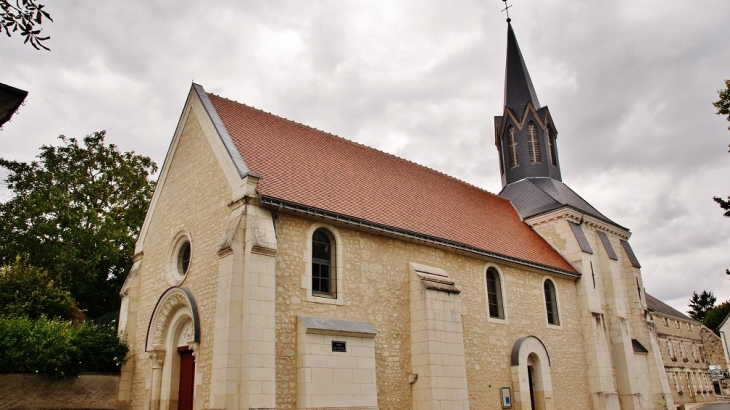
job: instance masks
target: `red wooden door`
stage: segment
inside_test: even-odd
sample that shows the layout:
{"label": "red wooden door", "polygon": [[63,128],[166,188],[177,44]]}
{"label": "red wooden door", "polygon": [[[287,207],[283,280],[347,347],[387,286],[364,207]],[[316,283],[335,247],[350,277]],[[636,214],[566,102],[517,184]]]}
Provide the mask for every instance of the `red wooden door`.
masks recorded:
{"label": "red wooden door", "polygon": [[180,355],[180,378],[178,404],[178,410],[193,410],[194,377],[195,369],[195,360],[191,350],[187,347],[179,347],[178,352]]}

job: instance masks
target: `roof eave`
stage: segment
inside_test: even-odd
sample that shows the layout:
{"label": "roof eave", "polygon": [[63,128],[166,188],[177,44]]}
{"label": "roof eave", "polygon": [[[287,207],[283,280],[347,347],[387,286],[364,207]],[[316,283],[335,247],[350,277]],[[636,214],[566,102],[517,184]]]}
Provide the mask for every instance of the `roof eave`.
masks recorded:
{"label": "roof eave", "polygon": [[294,212],[367,228],[376,231],[423,242],[438,245],[468,253],[484,256],[499,260],[549,272],[574,279],[580,278],[581,274],[575,270],[571,271],[547,265],[541,264],[478,248],[461,243],[396,227],[385,225],[359,218],[333,212],[264,195],[260,195],[259,200],[263,203],[282,210],[286,209]]}

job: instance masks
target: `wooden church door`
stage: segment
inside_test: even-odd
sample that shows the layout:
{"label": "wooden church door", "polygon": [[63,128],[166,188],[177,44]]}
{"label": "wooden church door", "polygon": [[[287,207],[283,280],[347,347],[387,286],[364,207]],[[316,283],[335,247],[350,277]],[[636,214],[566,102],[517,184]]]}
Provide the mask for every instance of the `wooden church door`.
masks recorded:
{"label": "wooden church door", "polygon": [[194,352],[186,346],[177,348],[180,355],[180,372],[179,387],[178,410],[193,410],[193,405],[194,380],[195,372],[195,359],[192,353]]}

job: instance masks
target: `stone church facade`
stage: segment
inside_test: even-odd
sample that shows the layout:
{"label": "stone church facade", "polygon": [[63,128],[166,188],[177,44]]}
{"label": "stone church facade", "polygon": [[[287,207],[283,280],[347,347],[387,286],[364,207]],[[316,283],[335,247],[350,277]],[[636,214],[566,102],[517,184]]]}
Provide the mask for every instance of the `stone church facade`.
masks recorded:
{"label": "stone church facade", "polygon": [[160,174],[159,181],[136,245],[133,267],[122,290],[120,329],[130,346],[129,362],[122,369],[118,407],[141,409],[548,409],[674,409],[674,404],[656,332],[652,330],[638,261],[628,242],[630,231],[605,217],[562,182],[556,141],[558,133],[548,109],[540,105],[510,24],[508,31],[504,113],[495,119],[495,142],[499,152],[503,189],[498,196],[416,164],[206,92],[200,84],[192,86]]}

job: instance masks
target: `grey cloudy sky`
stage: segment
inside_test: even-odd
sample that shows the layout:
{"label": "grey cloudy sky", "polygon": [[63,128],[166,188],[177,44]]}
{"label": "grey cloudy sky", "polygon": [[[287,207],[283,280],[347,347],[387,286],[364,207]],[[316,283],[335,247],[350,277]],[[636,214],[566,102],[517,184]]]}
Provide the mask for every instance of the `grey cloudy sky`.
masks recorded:
{"label": "grey cloudy sky", "polygon": [[[17,38],[0,38],[0,81],[31,92],[25,105],[0,134],[0,158],[32,160],[41,144],[55,144],[58,134],[79,137],[105,128],[109,141],[162,163],[192,80],[204,86],[206,90],[414,161],[496,193],[501,190],[492,118],[502,113],[506,26],[502,0],[409,0],[393,1],[315,0],[217,1],[159,0],[115,2],[80,0],[47,3],[55,22],[46,26],[51,52],[36,51]],[[730,268],[730,222],[711,198],[730,195],[730,132],[711,104],[730,75],[730,3],[726,0],[685,0],[541,1],[513,0],[512,22],[541,103],[549,106],[559,132],[558,140],[564,181],[608,217],[633,230],[632,245],[641,262],[647,291],[683,311],[692,291],[711,290],[722,300],[730,299],[730,282],[723,269]]]}

